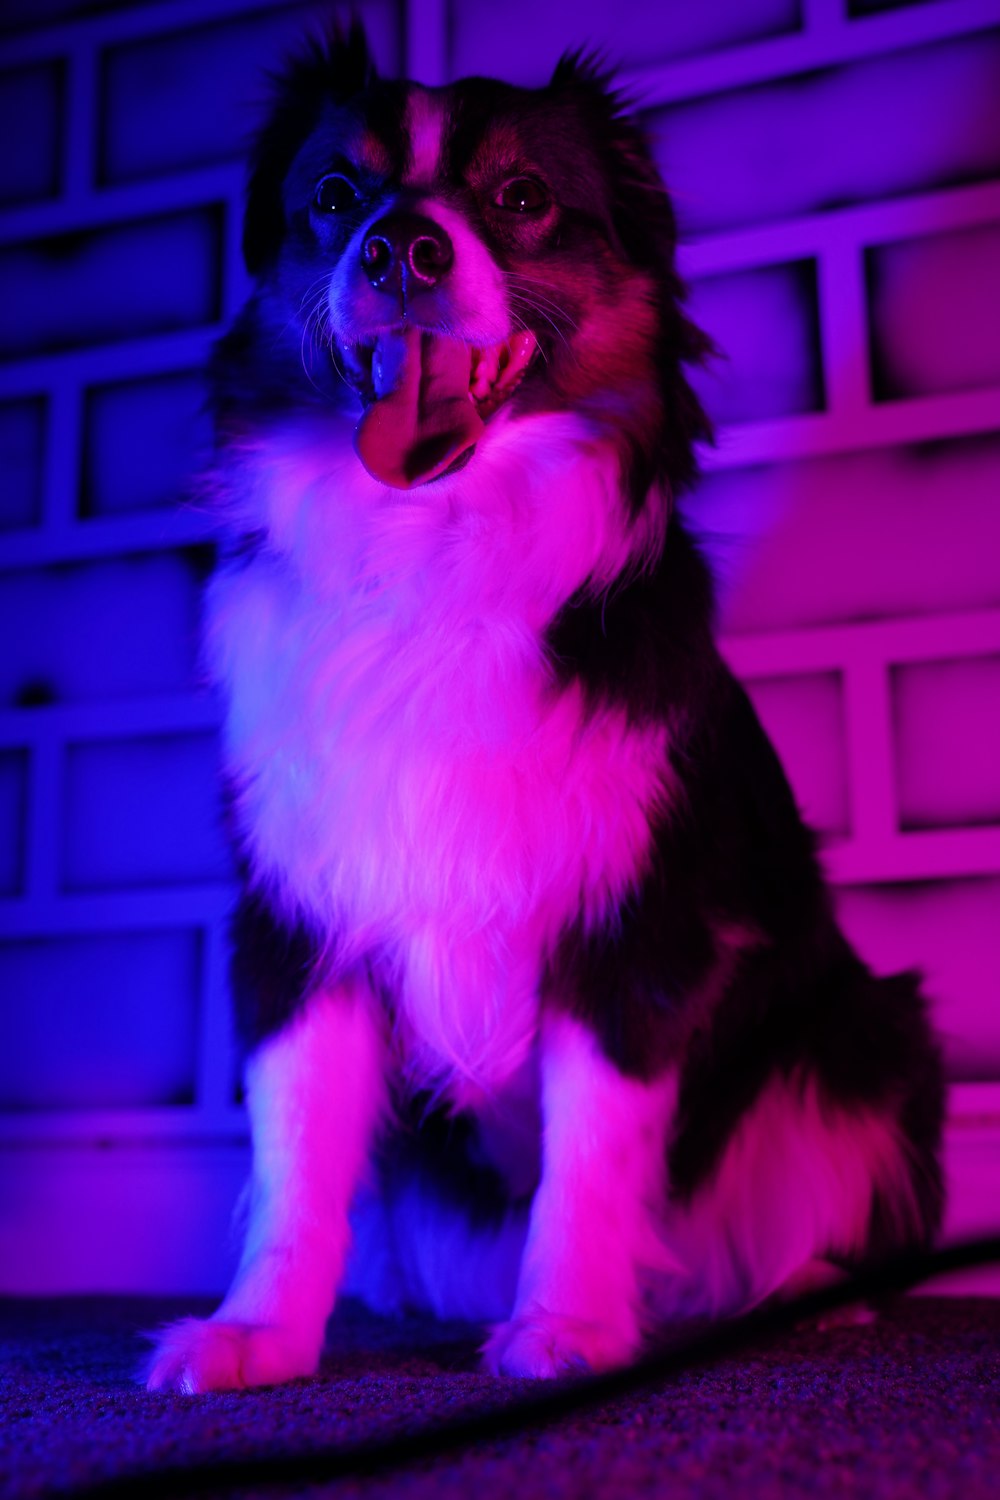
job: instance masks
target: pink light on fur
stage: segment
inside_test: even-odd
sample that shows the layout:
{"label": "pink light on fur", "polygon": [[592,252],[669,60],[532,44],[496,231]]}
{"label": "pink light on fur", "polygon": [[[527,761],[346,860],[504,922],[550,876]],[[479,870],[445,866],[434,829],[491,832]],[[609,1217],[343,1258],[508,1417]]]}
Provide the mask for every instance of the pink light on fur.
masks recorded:
{"label": "pink light on fur", "polygon": [[314,996],[302,1015],[254,1054],[247,1071],[247,1094],[254,1141],[254,1168],[249,1193],[246,1240],[235,1279],[221,1307],[209,1320],[186,1319],[162,1331],[149,1372],[148,1389],[177,1389],[188,1394],[269,1384],[314,1373],[349,1246],[348,1209],[366,1165],[385,1098],[384,1045],[371,996],[359,988]]}
{"label": "pink light on fur", "polygon": [[670,1205],[663,1231],[681,1269],[653,1283],[649,1293],[659,1317],[719,1315],[753,1307],[826,1257],[849,1257],[864,1249],[874,1187],[883,1193],[890,1212],[904,1234],[916,1219],[905,1151],[891,1123],[870,1111],[846,1112],[824,1101],[815,1084],[793,1076],[771,1082],[736,1129],[713,1180],[686,1205]]}
{"label": "pink light on fur", "polygon": [[590,1031],[566,1016],[547,1016],[541,1037],[542,1105],[545,1122],[542,1181],[534,1200],[512,1319],[495,1330],[486,1348],[487,1365],[497,1373],[552,1377],[575,1363],[596,1370],[627,1361],[638,1351],[642,1328],[641,1277],[654,1269],[665,1271],[678,1265],[670,1247],[656,1230],[663,1208],[663,1145],[676,1091],[676,1080],[670,1073],[650,1084],[626,1079],[604,1058]]}
{"label": "pink light on fur", "polygon": [[575,417],[529,417],[505,426],[501,416],[489,429],[471,481],[464,472],[405,498],[370,479],[352,455],[342,464],[328,429],[310,426],[258,443],[253,456],[264,476],[250,494],[285,560],[264,557],[214,581],[209,596],[210,654],[214,673],[231,687],[225,758],[240,795],[236,811],[259,875],[278,889],[289,913],[305,909],[326,929],[350,931],[353,944],[337,954],[345,965],[376,944],[401,975],[403,1015],[415,1052],[414,1070],[432,1083],[445,1066],[476,1086],[501,1080],[521,1062],[530,1038],[534,978],[541,953],[571,912],[597,921],[644,868],[651,810],[670,801],[665,727],[633,725],[615,708],[588,715],[579,689],[555,693],[536,633],[560,602],[589,580],[645,558],[660,540],[664,511],[654,501],[640,523],[626,521],[616,483],[616,461]]}

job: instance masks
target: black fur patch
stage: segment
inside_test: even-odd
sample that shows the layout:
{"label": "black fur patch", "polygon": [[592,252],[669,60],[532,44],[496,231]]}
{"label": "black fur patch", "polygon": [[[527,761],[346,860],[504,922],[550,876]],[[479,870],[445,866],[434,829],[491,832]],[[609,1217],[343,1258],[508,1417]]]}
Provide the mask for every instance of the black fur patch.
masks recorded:
{"label": "black fur patch", "polygon": [[557,681],[580,683],[592,705],[611,702],[623,709],[633,722],[661,722],[679,714],[691,722],[704,717],[725,669],[713,644],[714,602],[708,568],[677,518],[670,523],[663,555],[654,571],[615,585],[606,594],[596,597],[591,589],[583,589],[560,610],[546,630],[545,645]]}
{"label": "black fur patch", "polygon": [[261,891],[245,888],[232,915],[230,932],[231,944],[230,980],[238,1040],[246,1053],[252,1052],[267,1037],[281,1030],[297,1011],[315,985],[321,948],[317,939],[303,924],[288,926],[276,915]]}
{"label": "black fur patch", "polygon": [[[580,681],[592,703],[615,701],[636,721],[653,720],[670,724],[674,802],[655,831],[650,868],[607,930],[585,933],[579,926],[565,933],[544,979],[545,1003],[568,1008],[592,1027],[608,1057],[626,1074],[649,1080],[672,1062],[681,1062],[677,1123],[668,1154],[671,1190],[686,1199],[710,1178],[736,1125],[775,1073],[813,1075],[827,1098],[846,1108],[869,1106],[896,1120],[910,1151],[923,1235],[931,1233],[940,1219],[941,1187],[937,1158],[943,1104],[941,1063],[915,977],[876,980],[853,952],[836,926],[809,832],[802,823],[786,778],[746,694],[724,667],[710,639],[710,590],[704,567],[682,530],[673,523],[661,567],[602,601],[578,597],[555,619],[547,640],[558,679]],[[877,1204],[871,1233],[887,1246],[899,1227]]]}
{"label": "black fur patch", "polygon": [[384,1135],[377,1152],[376,1169],[388,1202],[392,1202],[405,1186],[416,1187],[423,1204],[435,1204],[465,1216],[472,1229],[482,1232],[497,1229],[509,1215],[512,1205],[502,1175],[483,1158],[473,1119],[432,1108],[427,1095],[397,1098],[395,1114],[398,1128]]}

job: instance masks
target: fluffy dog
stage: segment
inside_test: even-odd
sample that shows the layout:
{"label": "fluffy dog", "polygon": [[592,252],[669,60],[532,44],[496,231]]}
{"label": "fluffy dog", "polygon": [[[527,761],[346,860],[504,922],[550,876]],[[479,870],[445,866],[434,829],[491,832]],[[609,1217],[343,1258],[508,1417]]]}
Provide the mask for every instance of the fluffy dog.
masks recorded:
{"label": "fluffy dog", "polygon": [[252,158],[243,246],[257,289],[213,360],[218,455],[211,479],[224,545],[207,604],[208,662],[225,695],[224,759],[242,871],[232,971],[255,1156],[244,1251],[234,1283],[216,1315],[162,1332],[149,1385],[197,1391],[276,1382],[314,1372],[338,1286],[382,1308],[412,1305],[496,1322],[484,1352],[491,1371],[537,1377],[628,1362],[663,1320],[737,1310],[869,1254],[929,1240],[940,1220],[941,1066],[914,978],[875,979],[842,935],[784,775],[747,699],[713,645],[711,581],[674,508],[707,423],[683,371],[705,348],[681,307],[672,210],[641,131],[595,65],[569,56],[537,91],[474,78],[438,90],[378,79],[358,28],[310,48],[288,67]]}

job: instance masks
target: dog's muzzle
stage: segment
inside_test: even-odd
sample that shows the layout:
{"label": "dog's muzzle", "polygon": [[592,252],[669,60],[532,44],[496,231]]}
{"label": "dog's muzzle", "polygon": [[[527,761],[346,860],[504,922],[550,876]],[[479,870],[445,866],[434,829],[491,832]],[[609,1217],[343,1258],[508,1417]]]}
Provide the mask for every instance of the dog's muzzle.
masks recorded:
{"label": "dog's muzzle", "polygon": [[467,464],[490,416],[514,393],[539,348],[534,334],[525,330],[491,346],[480,347],[421,325],[420,294],[434,291],[454,271],[455,251],[447,231],[427,216],[400,210],[383,216],[365,233],[360,250],[361,267],[372,288],[393,298],[392,325],[366,340],[337,337],[334,358],[342,375],[360,396],[365,409],[355,431],[355,449],[371,476],[395,488],[412,488]]}

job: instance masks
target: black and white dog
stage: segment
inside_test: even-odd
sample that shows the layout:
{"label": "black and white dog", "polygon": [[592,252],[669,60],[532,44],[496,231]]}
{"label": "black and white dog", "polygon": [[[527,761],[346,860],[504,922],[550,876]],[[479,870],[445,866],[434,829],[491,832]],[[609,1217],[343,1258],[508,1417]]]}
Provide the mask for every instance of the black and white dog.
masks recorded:
{"label": "black and white dog", "polygon": [[941,1217],[939,1054],[913,977],[876,980],[842,937],[786,781],[748,701],[713,645],[711,581],[674,510],[707,424],[683,372],[705,345],[682,311],[671,206],[641,133],[594,66],[570,57],[538,91],[472,78],[438,90],[378,79],[357,27],[291,63],[252,157],[244,251],[258,288],[213,362],[218,449],[211,487],[224,535],[223,560],[208,594],[208,660],[228,702],[223,751],[245,884],[234,922],[233,978],[255,1155],[245,1247],[235,1282],[215,1316],[164,1330],[151,1366],[150,1387],[200,1391],[270,1383],[314,1372],[337,1289],[345,1284],[380,1308],[413,1305],[496,1322],[484,1355],[491,1371],[538,1377],[629,1361],[647,1330],[670,1318],[734,1311],[878,1250],[929,1239]]}

